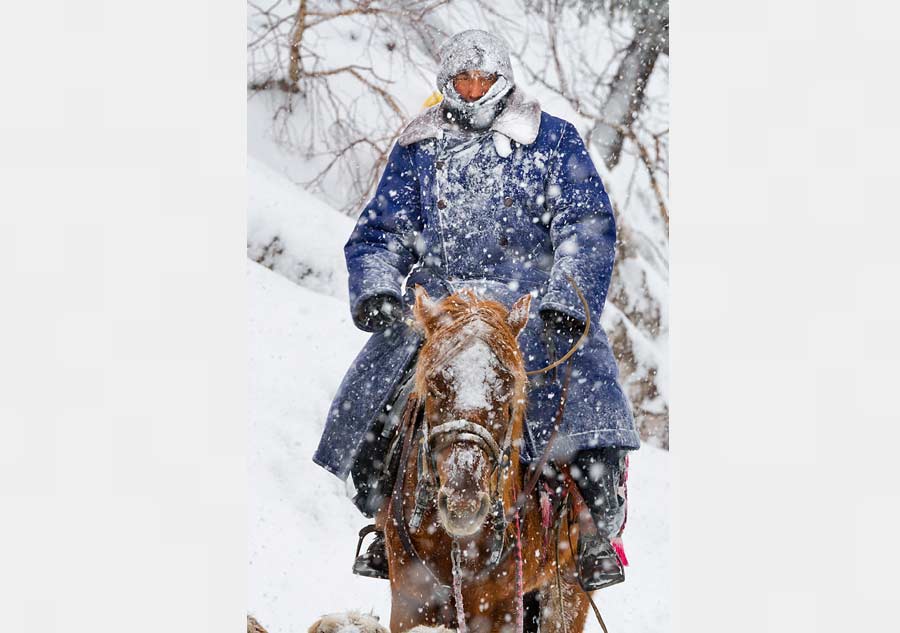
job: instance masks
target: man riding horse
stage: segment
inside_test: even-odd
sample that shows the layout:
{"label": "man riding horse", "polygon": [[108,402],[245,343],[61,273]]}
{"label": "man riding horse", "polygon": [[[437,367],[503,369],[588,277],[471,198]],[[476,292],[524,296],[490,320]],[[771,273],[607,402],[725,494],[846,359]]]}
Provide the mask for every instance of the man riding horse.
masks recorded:
{"label": "man riding horse", "polygon": [[[613,542],[623,527],[625,508],[623,488],[626,452],[640,447],[630,408],[617,379],[618,369],[599,319],[606,298],[615,255],[615,224],[612,207],[586,147],[573,124],[546,113],[515,84],[507,47],[496,35],[471,29],[453,36],[441,49],[437,86],[444,99],[417,116],[403,131],[391,153],[374,198],[363,210],[345,249],[353,321],[360,329],[373,333],[347,373],[335,397],[314,461],[343,480],[351,474],[357,491],[355,502],[364,515],[374,517],[385,497],[385,453],[394,435],[423,336],[405,320],[414,299],[412,289],[419,284],[434,298],[470,287],[508,306],[523,293],[532,293],[532,316],[518,338],[528,369],[545,367],[568,351],[582,334],[587,316],[569,277],[586,297],[593,327],[570,361],[571,377],[561,422],[556,423],[562,380],[554,371],[532,379],[528,389],[525,458],[537,462],[551,442],[549,463],[567,467],[589,509],[596,530],[582,530],[577,547],[579,581],[587,592],[624,581],[623,562]],[[375,530],[375,540],[353,565],[354,574],[388,578],[383,533]]]}

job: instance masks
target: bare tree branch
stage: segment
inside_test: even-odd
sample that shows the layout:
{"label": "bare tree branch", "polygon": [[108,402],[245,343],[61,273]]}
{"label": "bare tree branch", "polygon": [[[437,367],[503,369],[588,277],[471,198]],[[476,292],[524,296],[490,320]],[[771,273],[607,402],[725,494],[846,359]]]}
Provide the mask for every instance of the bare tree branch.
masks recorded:
{"label": "bare tree branch", "polygon": [[290,50],[290,57],[289,78],[291,83],[295,85],[298,83],[303,69],[302,64],[302,58],[300,46],[306,26],[307,8],[307,0],[300,0],[294,30],[291,41]]}

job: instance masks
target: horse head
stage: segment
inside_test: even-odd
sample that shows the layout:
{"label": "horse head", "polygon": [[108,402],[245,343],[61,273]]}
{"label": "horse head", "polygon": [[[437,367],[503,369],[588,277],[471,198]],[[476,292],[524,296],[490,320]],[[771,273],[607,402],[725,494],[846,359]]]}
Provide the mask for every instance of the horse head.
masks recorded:
{"label": "horse head", "polygon": [[531,296],[527,294],[518,299],[509,310],[499,302],[480,298],[470,290],[464,290],[437,301],[431,299],[423,288],[417,287],[413,314],[425,337],[416,368],[415,391],[424,404],[427,462],[436,479],[438,518],[443,528],[453,537],[467,536],[479,531],[493,505],[511,494],[503,485],[514,456],[516,465],[524,418],[526,378],[523,358],[516,339],[527,322]]}

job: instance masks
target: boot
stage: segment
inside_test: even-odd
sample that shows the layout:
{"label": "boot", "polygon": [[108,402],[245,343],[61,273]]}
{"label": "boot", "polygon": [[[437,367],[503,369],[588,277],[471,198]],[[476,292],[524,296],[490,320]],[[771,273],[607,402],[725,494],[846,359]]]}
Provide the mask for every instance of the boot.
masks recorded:
{"label": "boot", "polygon": [[[359,539],[356,551],[356,556],[352,570],[354,574],[366,577],[385,579],[389,579],[384,533],[376,529],[375,525],[367,525],[359,531]],[[371,532],[375,534],[374,539],[364,554],[359,554],[364,537]]]}
{"label": "boot", "polygon": [[583,534],[579,536],[578,547],[578,573],[579,583],[585,591],[593,591],[624,582],[624,567],[608,538],[596,533]]}

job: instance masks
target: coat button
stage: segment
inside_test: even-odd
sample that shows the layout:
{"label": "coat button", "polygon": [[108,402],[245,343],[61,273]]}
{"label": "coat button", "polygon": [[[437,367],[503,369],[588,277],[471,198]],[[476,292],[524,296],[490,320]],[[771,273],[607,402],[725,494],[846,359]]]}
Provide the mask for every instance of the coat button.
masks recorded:
{"label": "coat button", "polygon": [[513,199],[510,197],[505,197],[503,201],[504,206],[506,207],[510,207],[513,203]]}
{"label": "coat button", "polygon": [[445,164],[443,160],[440,160],[436,161],[435,165],[437,169],[443,169],[445,165]]}
{"label": "coat button", "polygon": [[500,237],[499,242],[500,247],[504,247],[508,246],[509,242],[508,238],[505,235]]}
{"label": "coat button", "polygon": [[437,201],[437,207],[440,209],[444,209],[447,205],[446,201],[442,199],[441,199]]}

